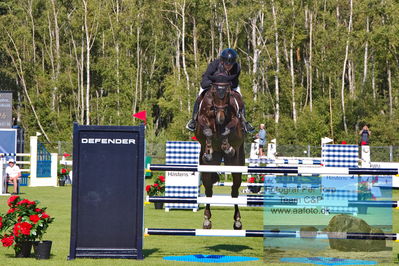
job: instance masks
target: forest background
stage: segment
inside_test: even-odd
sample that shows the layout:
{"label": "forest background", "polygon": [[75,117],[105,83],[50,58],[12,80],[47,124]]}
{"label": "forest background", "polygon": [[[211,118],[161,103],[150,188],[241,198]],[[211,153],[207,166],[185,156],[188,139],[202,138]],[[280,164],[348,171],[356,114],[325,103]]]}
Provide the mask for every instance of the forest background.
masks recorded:
{"label": "forest background", "polygon": [[141,122],[131,115],[144,109],[148,111],[147,143],[163,143],[167,140],[189,140],[193,134],[185,129],[185,124],[191,116],[192,106],[198,92],[200,79],[208,63],[217,57],[223,48],[232,47],[238,51],[242,71],[240,79],[241,89],[246,103],[248,119],[256,126],[264,122],[270,138],[277,138],[280,144],[320,144],[320,138],[328,136],[338,142],[359,143],[358,131],[367,123],[372,131],[372,145],[399,145],[398,116],[399,77],[398,73],[399,53],[399,2],[390,0],[244,0],[95,0],[0,0],[0,89],[14,92],[14,109],[15,123],[23,127],[27,136],[40,132],[48,142],[63,141],[70,142],[72,138],[72,123],[99,125],[136,125]]}

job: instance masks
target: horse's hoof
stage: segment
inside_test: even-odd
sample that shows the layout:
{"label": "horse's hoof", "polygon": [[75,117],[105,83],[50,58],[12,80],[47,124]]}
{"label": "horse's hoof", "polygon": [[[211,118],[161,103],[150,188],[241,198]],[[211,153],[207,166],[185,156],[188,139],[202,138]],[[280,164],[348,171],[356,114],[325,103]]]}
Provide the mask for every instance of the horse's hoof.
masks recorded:
{"label": "horse's hoof", "polygon": [[230,133],[230,129],[226,127],[224,130],[224,132],[220,135],[224,136],[228,136]]}
{"label": "horse's hoof", "polygon": [[207,137],[212,137],[213,134],[211,129],[207,128],[203,130],[203,134]]}
{"label": "horse's hoof", "polygon": [[209,220],[204,220],[203,227],[203,229],[211,229],[212,227],[212,222]]}
{"label": "horse's hoof", "polygon": [[224,150],[225,154],[231,156],[232,158],[235,154],[235,150],[231,145],[230,148],[226,150]]}
{"label": "horse's hoof", "polygon": [[203,156],[203,160],[206,162],[210,162],[212,159],[212,154],[206,154],[206,152]]}
{"label": "horse's hoof", "polygon": [[242,230],[242,225],[241,221],[237,220],[239,221],[235,221],[233,225],[233,229],[236,230]]}

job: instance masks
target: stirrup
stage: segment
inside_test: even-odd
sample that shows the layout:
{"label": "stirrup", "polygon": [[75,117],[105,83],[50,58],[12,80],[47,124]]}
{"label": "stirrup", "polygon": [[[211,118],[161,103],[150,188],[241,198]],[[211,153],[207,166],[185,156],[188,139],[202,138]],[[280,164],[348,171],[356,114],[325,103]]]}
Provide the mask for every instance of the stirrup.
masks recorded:
{"label": "stirrup", "polygon": [[191,120],[187,123],[186,128],[187,129],[190,131],[194,132],[195,130],[196,123],[193,119],[189,119]]}
{"label": "stirrup", "polygon": [[251,134],[255,132],[255,128],[248,122],[246,121],[244,122],[243,122],[245,130],[247,133],[251,133]]}

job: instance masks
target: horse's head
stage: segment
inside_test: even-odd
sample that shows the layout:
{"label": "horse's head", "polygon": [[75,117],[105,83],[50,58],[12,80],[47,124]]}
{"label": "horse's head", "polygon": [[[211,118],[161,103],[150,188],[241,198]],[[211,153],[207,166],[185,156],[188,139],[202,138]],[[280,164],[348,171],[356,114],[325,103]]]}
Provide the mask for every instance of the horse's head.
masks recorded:
{"label": "horse's head", "polygon": [[231,87],[230,83],[214,83],[212,86],[211,91],[213,98],[213,103],[212,107],[214,112],[215,112],[216,122],[219,125],[223,125],[226,119],[228,110]]}

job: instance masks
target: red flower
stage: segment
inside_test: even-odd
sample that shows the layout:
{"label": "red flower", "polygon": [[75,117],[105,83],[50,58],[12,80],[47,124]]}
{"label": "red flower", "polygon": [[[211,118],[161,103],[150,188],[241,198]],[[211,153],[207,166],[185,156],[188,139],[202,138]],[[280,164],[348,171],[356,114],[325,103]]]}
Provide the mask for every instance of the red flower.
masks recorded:
{"label": "red flower", "polygon": [[157,187],[160,186],[156,183],[155,182],[153,186],[155,187]]}
{"label": "red flower", "polygon": [[44,211],[43,210],[39,208],[36,208],[35,211],[36,212],[40,213]]}
{"label": "red flower", "polygon": [[20,198],[18,197],[20,196],[12,196],[8,199],[7,203],[10,208],[14,202],[14,205],[16,200],[16,199]]}
{"label": "red flower", "polygon": [[26,222],[22,222],[21,225],[21,230],[22,234],[26,235],[30,235],[30,231],[32,227],[32,225],[30,223]]}
{"label": "red flower", "polygon": [[163,176],[159,176],[159,180],[162,182],[165,182],[165,177]]}
{"label": "red flower", "polygon": [[37,215],[30,215],[29,218],[35,225],[40,219],[41,218]]}
{"label": "red flower", "polygon": [[14,213],[15,212],[15,208],[10,208],[7,213],[7,214]]}
{"label": "red flower", "polygon": [[41,218],[45,219],[46,218],[50,218],[50,216],[45,213],[42,213]]}
{"label": "red flower", "polygon": [[151,185],[147,185],[146,187],[146,191],[149,192],[151,188]]}
{"label": "red flower", "polygon": [[8,247],[12,245],[14,241],[14,236],[10,235],[12,236],[6,236],[1,239],[1,241],[4,247]]}
{"label": "red flower", "polygon": [[30,231],[32,227],[33,226],[29,223],[27,222],[23,222],[21,223],[16,223],[13,229],[14,235],[18,237],[21,233],[24,235],[30,235]]}
{"label": "red flower", "polygon": [[18,237],[20,233],[19,230],[20,232],[20,223],[18,223],[14,225],[13,232],[16,237]]}
{"label": "red flower", "polygon": [[63,168],[61,170],[61,174],[65,174],[68,173],[67,169]]}
{"label": "red flower", "polygon": [[265,177],[263,176],[261,179],[262,183],[263,182],[265,181]]}
{"label": "red flower", "polygon": [[248,177],[248,182],[251,183],[255,183],[255,177],[250,177],[249,179]]}
{"label": "red flower", "polygon": [[27,200],[28,199],[24,199],[20,201],[16,204],[19,205],[26,204],[27,206],[30,205],[34,205],[35,203],[35,202]]}

